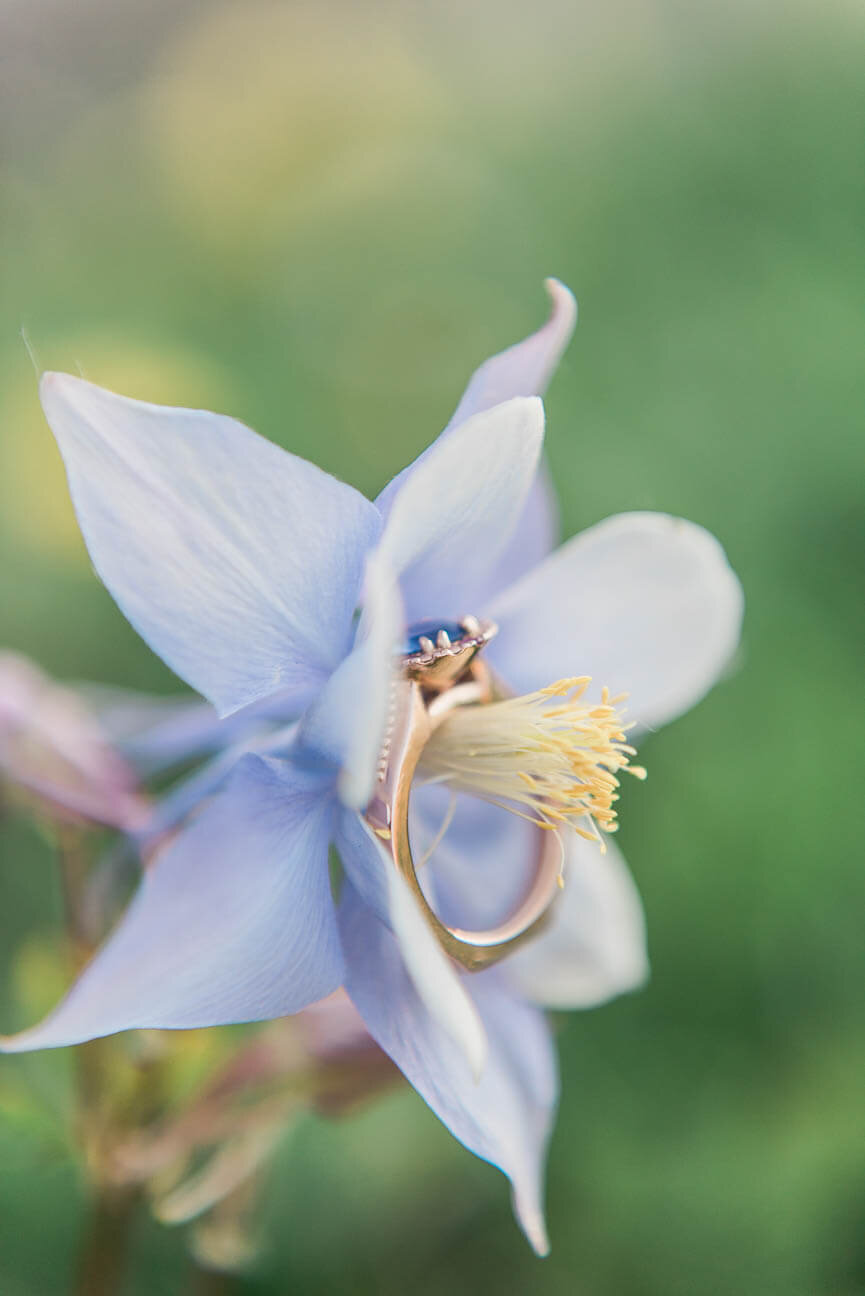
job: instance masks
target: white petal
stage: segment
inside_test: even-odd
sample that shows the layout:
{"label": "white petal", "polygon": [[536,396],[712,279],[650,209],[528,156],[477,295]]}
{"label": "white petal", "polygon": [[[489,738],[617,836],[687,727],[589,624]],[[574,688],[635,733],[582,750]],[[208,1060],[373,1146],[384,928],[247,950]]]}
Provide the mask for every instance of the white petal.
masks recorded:
{"label": "white petal", "polygon": [[389,874],[390,890],[390,920],[408,972],[420,997],[430,1014],[460,1047],[467,1059],[473,1076],[477,1081],[483,1072],[487,1051],[487,1039],[476,1008],[454,966],[444,953],[404,880],[394,871]]}
{"label": "white petal", "polygon": [[[383,489],[376,502],[385,517],[410,476],[469,418],[513,398],[542,395],[572,335],[577,317],[576,301],[565,286],[551,277],[544,282],[553,306],[548,321],[533,334],[484,362],[472,377],[454,415],[440,437]],[[511,530],[511,536],[494,561],[488,563],[484,580],[454,591],[456,603],[434,608],[430,597],[428,612],[417,612],[413,605],[410,610],[413,619],[422,619],[427,615],[453,618],[461,612],[481,610],[490,597],[537,564],[550,551],[558,536],[558,510],[548,474],[542,463],[525,498],[521,513]],[[457,611],[458,596],[463,598],[463,606]],[[417,601],[425,604],[422,590]]]}
{"label": "white petal", "polygon": [[561,1009],[589,1008],[642,985],[648,976],[644,915],[640,899],[623,857],[608,837],[606,854],[602,855],[598,846],[565,831],[564,889],[554,904],[543,932],[507,959],[502,968],[519,993],[546,1007]]}
{"label": "white petal", "polygon": [[406,884],[397,872],[389,855],[363,818],[346,810],[340,815],[337,826],[336,843],[348,879],[365,904],[392,928],[413,984],[426,1009],[467,1060],[473,1075],[480,1076],[486,1055],[485,1034],[474,1005],[453,965],[443,952]]}
{"label": "white petal", "polygon": [[294,692],[304,705],[348,650],[365,553],[379,536],[380,518],[377,509],[351,488],[265,440],[231,418],[198,411],[160,407],[120,397],[69,375],[45,374],[41,386],[43,406],[66,463],[73,500],[94,565],[127,617],[160,656],[224,714],[277,691]]}
{"label": "white petal", "polygon": [[229,786],[161,854],[147,872],[126,914],[61,1004],[43,1023],[18,1035],[0,1039],[0,1051],[18,1051],[71,1044],[132,1028],[189,1028],[287,1015],[332,992],[342,980],[342,960],[329,884],[327,861],[331,806],[319,779],[284,762],[243,756]]}
{"label": "white petal", "polygon": [[[538,847],[538,828],[513,813],[478,799],[457,793],[455,800],[444,786],[429,785],[413,788],[411,800],[411,837],[415,860],[426,859],[430,847],[441,837],[419,875],[425,887],[429,886],[431,903],[443,921],[450,925],[474,931],[497,926],[515,911],[530,885]],[[440,829],[447,822],[447,829],[440,837]]]}
{"label": "white petal", "polygon": [[[502,962],[502,970],[520,993],[551,1008],[585,1008],[640,986],[648,975],[644,918],[639,897],[628,870],[612,839],[606,836],[607,852],[603,856],[598,846],[566,830],[562,833],[565,884],[540,935]],[[445,922],[470,929],[490,928],[513,913],[530,886],[538,845],[538,828],[507,811],[469,797],[459,796],[449,828],[420,875],[434,885],[437,912]],[[413,792],[413,842],[416,858],[423,857],[425,843],[433,840],[448,809],[448,795],[443,788],[431,786]]]}
{"label": "white petal", "polygon": [[700,526],[663,514],[634,513],[615,516],[575,537],[494,601],[489,613],[499,624],[499,634],[487,651],[488,657],[516,692],[528,692],[563,677],[590,674],[597,688],[607,684],[613,693],[628,692],[627,719],[644,726],[657,726],[688,709],[705,694],[727,666],[738,642],[743,608],[742,589],[717,540]]}
{"label": "white petal", "polygon": [[297,718],[296,701],[276,693],[221,719],[211,704],[192,694],[161,696],[88,683],[77,687],[93,710],[106,733],[140,774],[148,776],[163,773],[173,766],[264,734]]}
{"label": "white petal", "polygon": [[473,375],[448,426],[454,428],[474,414],[517,396],[542,395],[560,360],[573,334],[577,319],[577,302],[567,287],[555,278],[549,278],[543,283],[551,300],[551,314],[546,323],[535,333],[484,362]]}
{"label": "white petal", "polygon": [[[577,304],[569,290],[555,278],[549,278],[543,283],[551,300],[551,313],[546,323],[531,335],[485,361],[474,373],[451,419],[439,439],[445,438],[470,417],[519,396],[542,396],[573,333],[577,317]],[[395,498],[409,477],[425,460],[438,441],[436,441],[391,481],[378,496],[376,502],[383,515],[387,516]]]}
{"label": "white petal", "polygon": [[541,1012],[512,994],[495,970],[464,976],[489,1041],[489,1057],[479,1080],[473,1076],[464,1056],[428,1009],[408,974],[396,940],[351,889],[340,904],[339,915],[346,960],[346,987],[371,1033],[454,1136],[477,1155],[498,1166],[512,1181],[515,1213],[532,1246],[541,1255],[549,1250],[543,1215],[543,1167],[558,1089],[556,1062],[549,1029]]}
{"label": "white petal", "polygon": [[558,544],[560,537],[559,511],[557,498],[547,463],[543,459],[530,489],[520,518],[507,545],[485,578],[485,587],[478,596],[477,607],[482,610],[502,591],[538,565]]}
{"label": "white petal", "polygon": [[355,647],[333,674],[301,724],[301,741],[340,769],[339,792],[344,804],[356,809],[364,807],[371,799],[377,763],[383,742],[393,681],[394,655],[401,635],[402,615],[398,588],[387,562],[381,555],[373,554],[368,561],[363,596],[363,612]]}
{"label": "white petal", "polygon": [[514,399],[469,419],[447,437],[440,438],[413,468],[393,500],[379,551],[400,578],[408,622],[434,617],[452,618],[472,611],[487,576],[509,540],[520,517],[537,470],[543,435],[543,408],[538,397]]}

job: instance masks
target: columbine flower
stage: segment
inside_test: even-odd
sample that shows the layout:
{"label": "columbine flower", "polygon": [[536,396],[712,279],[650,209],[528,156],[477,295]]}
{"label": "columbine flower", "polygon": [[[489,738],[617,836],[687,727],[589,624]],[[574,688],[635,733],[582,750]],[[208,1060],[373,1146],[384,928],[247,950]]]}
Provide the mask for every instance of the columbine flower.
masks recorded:
{"label": "columbine flower", "polygon": [[[282,713],[302,716],[278,753],[241,755],[226,783],[152,863],[125,918],[62,1003],[40,1026],[4,1042],[8,1050],[58,1046],[133,1027],[191,1027],[294,1013],[343,984],[370,1032],[461,1142],[511,1177],[516,1214],[535,1249],[545,1251],[541,1171],[557,1092],[554,1051],[541,1005],[585,1007],[640,984],[646,972],[642,915],[621,856],[584,839],[612,826],[614,777],[631,757],[616,700],[579,693],[584,675],[628,697],[628,718],[642,728],[658,725],[692,705],[717,678],[737,644],[741,590],[717,542],[696,525],[640,512],[609,519],[551,553],[556,523],[547,477],[539,461],[544,424],[540,394],[571,335],[576,307],[565,287],[550,280],[553,313],[543,329],[478,369],[443,435],[372,502],[226,417],[129,401],[68,376],[45,375],[42,401],[67,465],[72,495],[95,567],[129,619],[165,661],[227,716],[277,697]],[[526,884],[542,821],[561,836],[564,886],[542,934],[495,967],[471,975],[455,968],[362,812],[371,800],[391,705],[395,645],[409,650],[469,624],[468,616],[493,618],[500,629],[483,656],[518,701],[475,706],[443,726],[421,765],[412,804],[414,849],[444,922],[485,929],[509,914]],[[327,863],[333,841],[345,871],[334,900]]]}

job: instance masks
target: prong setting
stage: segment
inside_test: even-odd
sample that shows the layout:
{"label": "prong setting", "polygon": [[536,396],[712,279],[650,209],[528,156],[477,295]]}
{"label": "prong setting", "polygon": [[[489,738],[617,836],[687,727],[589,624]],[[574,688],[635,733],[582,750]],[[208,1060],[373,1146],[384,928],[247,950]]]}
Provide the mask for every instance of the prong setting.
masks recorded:
{"label": "prong setting", "polygon": [[406,649],[401,656],[402,666],[407,673],[413,676],[443,659],[466,655],[466,662],[496,634],[497,626],[491,621],[482,621],[474,615],[468,615],[455,622],[444,623],[432,621],[418,623],[407,631]]}
{"label": "prong setting", "polygon": [[450,688],[466,674],[477,654],[497,632],[497,626],[491,621],[483,621],[473,616],[466,616],[455,622],[427,621],[416,623],[408,629],[404,649],[400,659],[401,672],[404,678],[417,681],[428,695]]}

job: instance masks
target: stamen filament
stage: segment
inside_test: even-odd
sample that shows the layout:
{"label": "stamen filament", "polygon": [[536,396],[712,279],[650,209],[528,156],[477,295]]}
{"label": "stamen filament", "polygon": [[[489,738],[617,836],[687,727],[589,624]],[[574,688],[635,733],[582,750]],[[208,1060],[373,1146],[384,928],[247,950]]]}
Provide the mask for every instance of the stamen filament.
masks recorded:
{"label": "stamen filament", "polygon": [[419,769],[422,779],[442,783],[500,806],[546,829],[558,831],[566,825],[585,839],[602,842],[599,832],[613,833],[617,828],[615,804],[620,783],[616,775],[621,770],[643,780],[647,771],[629,762],[636,749],[628,744],[619,706],[625,694],[611,698],[607,688],[602,688],[600,704],[581,701],[591,680],[586,676],[561,680],[534,693],[501,701],[454,708],[439,725],[424,750]]}

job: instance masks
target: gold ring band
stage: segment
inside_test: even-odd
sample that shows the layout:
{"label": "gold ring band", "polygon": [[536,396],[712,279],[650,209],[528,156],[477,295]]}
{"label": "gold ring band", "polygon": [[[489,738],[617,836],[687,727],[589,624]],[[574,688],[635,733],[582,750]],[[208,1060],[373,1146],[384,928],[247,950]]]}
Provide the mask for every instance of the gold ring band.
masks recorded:
{"label": "gold ring band", "polygon": [[424,748],[436,728],[455,706],[481,705],[503,695],[485,664],[477,660],[478,644],[473,644],[468,651],[451,653],[448,665],[440,665],[434,689],[424,687],[429,676],[423,669],[411,670],[398,682],[394,713],[397,718],[392,726],[380,765],[377,791],[366,813],[367,821],[388,850],[395,868],[409,885],[425,917],[446,952],[469,971],[481,970],[500,960],[537,932],[560,888],[561,850],[555,833],[538,827],[536,864],[528,888],[514,911],[502,922],[488,929],[475,931],[445,925],[430,906],[417,875],[409,836],[409,815],[412,784]]}

